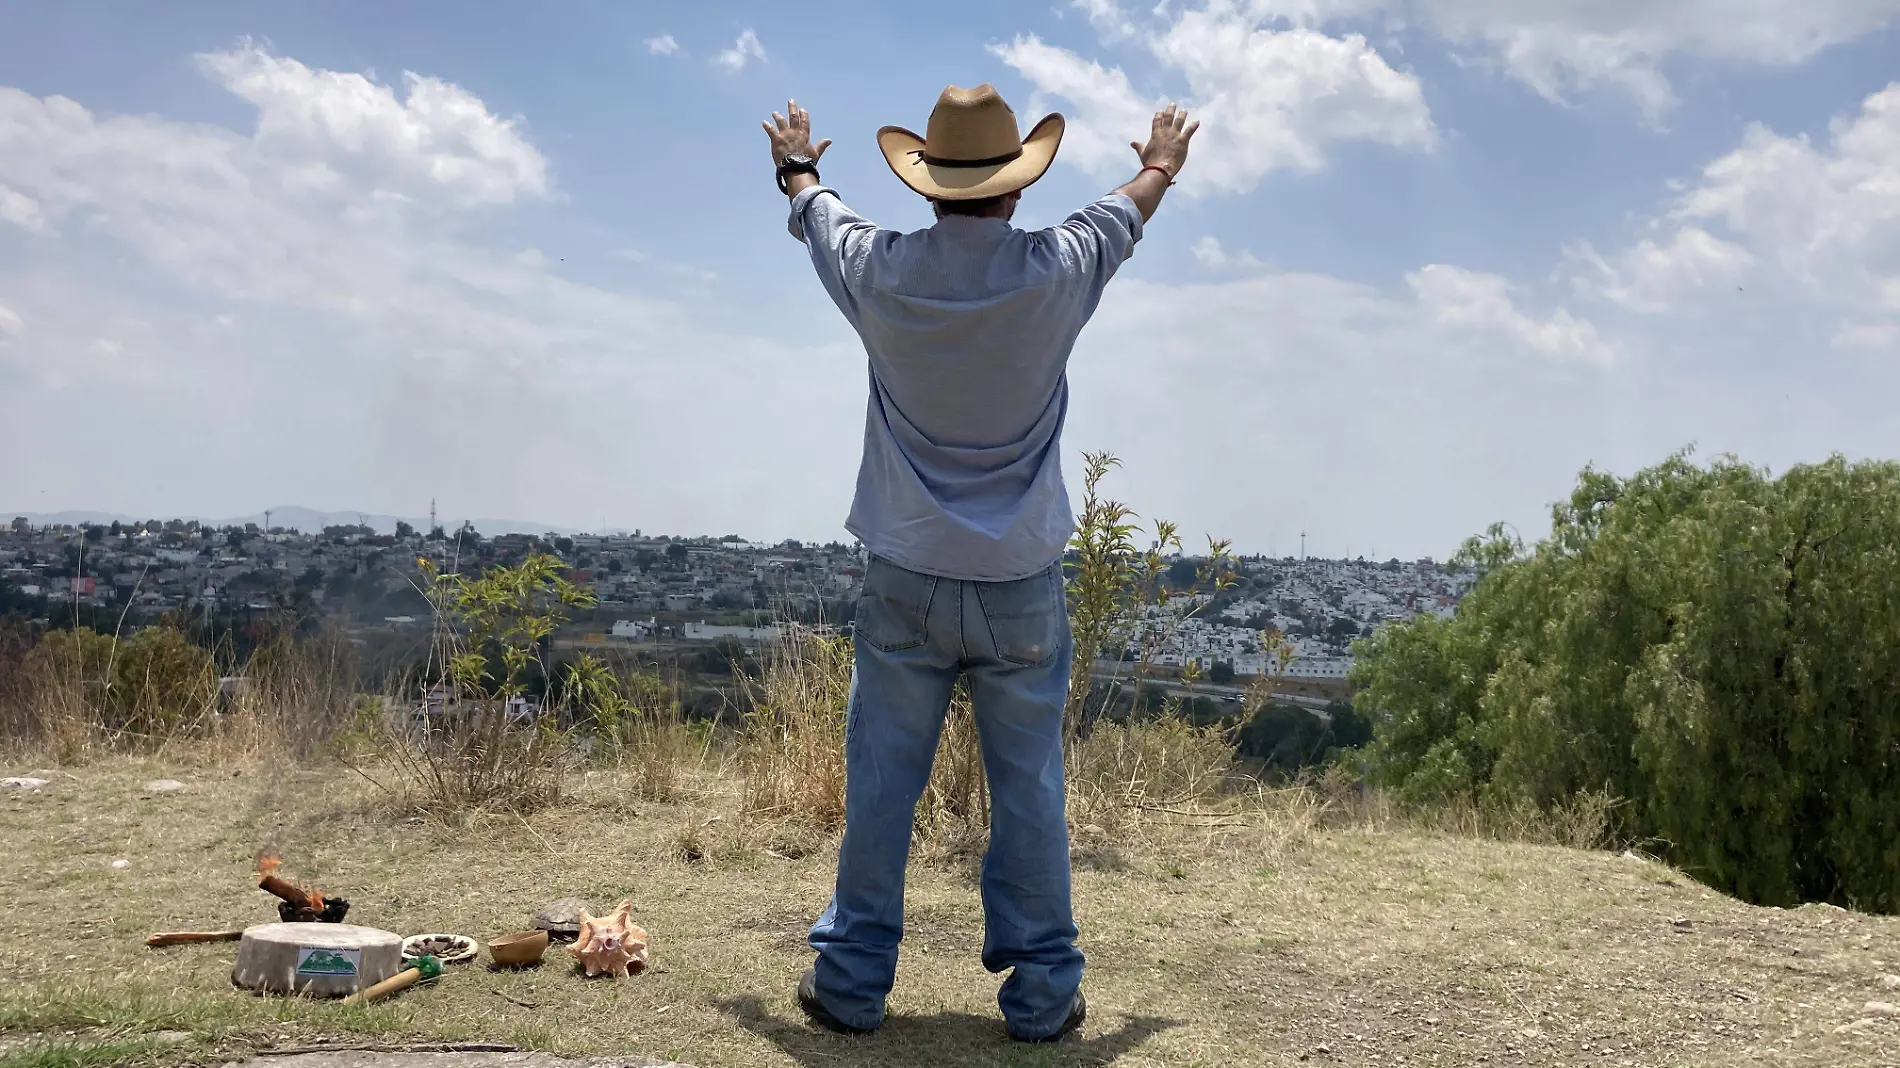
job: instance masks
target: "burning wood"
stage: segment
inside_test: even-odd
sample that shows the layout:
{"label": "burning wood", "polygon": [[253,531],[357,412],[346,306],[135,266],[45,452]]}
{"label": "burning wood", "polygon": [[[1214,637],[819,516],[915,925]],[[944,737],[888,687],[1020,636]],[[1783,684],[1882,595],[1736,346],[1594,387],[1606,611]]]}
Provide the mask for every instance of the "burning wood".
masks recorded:
{"label": "burning wood", "polygon": [[303,889],[275,874],[283,862],[281,856],[267,852],[258,854],[256,865],[260,888],[280,899],[279,914],[283,922],[341,922],[349,907],[349,901],[338,897],[325,897],[317,888]]}

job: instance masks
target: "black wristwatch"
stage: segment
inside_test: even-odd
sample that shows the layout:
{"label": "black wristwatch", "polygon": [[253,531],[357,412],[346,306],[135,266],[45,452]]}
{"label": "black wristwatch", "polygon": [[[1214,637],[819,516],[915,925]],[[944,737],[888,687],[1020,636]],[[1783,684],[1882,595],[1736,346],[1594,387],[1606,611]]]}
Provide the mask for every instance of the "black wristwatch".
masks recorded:
{"label": "black wristwatch", "polygon": [[778,188],[781,193],[788,193],[788,176],[798,173],[807,173],[817,176],[818,172],[815,158],[804,155],[792,155],[787,157],[778,164],[775,174]]}

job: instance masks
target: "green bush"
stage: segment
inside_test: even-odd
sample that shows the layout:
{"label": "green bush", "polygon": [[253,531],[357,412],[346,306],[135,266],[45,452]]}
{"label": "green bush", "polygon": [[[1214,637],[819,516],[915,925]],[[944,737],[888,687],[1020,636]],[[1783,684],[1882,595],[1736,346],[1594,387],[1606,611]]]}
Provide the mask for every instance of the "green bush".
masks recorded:
{"label": "green bush", "polygon": [[207,724],[216,707],[219,679],[213,656],[171,627],[149,627],[122,641],[84,628],[49,633],[27,656],[23,667],[42,731],[159,743]]}
{"label": "green bush", "polygon": [[1729,459],[1700,468],[1680,455],[1625,480],[1586,469],[1570,501],[1554,508],[1552,535],[1528,551],[1499,527],[1467,544],[1461,559],[1482,574],[1454,616],[1386,627],[1360,646],[1361,707],[1379,710],[1373,772],[1409,801],[1562,807],[1593,791],[1619,798],[1617,833],[1641,840],[1700,877],[1753,902],[1784,905],[1813,899],[1889,913],[1900,906],[1900,649],[1900,463],[1832,461],[1792,468],[1778,479]]}

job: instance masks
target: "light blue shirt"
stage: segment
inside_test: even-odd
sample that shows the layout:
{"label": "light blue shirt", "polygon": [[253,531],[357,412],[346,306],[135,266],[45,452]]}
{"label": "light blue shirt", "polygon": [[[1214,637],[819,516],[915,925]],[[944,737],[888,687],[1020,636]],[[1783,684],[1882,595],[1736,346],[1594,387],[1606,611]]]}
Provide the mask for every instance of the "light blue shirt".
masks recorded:
{"label": "light blue shirt", "polygon": [[906,234],[879,228],[848,208],[829,187],[802,190],[791,202],[789,230],[806,245],[823,286],[859,334],[869,357],[869,395],[863,457],[847,529],[872,553],[907,569],[954,579],[1001,581],[1035,576],[1062,556],[1075,522],[1061,473],[1060,440],[1068,405],[1066,365],[1078,334],[1096,308],[1105,286],[1142,235],[1142,216],[1128,196],[1113,192],[1049,229],[1027,233],[1000,219],[948,215],[926,230]]}

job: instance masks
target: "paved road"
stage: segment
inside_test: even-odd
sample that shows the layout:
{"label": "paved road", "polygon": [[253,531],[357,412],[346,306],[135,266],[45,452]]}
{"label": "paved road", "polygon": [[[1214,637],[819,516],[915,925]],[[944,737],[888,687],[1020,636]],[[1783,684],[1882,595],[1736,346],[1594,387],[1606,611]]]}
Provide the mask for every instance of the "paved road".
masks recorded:
{"label": "paved road", "polygon": [[[1146,683],[1159,686],[1171,696],[1190,697],[1210,697],[1217,700],[1238,697],[1244,700],[1246,689],[1202,683],[1191,689],[1178,682],[1150,679]],[[1274,695],[1274,703],[1292,704],[1314,710],[1323,710],[1332,703],[1329,699],[1288,693]],[[1105,680],[1114,677],[1110,671],[1098,669],[1091,672],[1092,677]],[[1131,684],[1136,680],[1124,674],[1121,680],[1126,684]]]}

